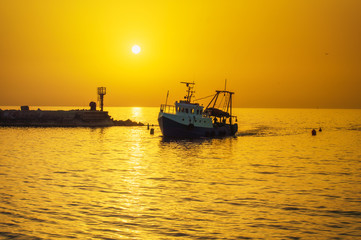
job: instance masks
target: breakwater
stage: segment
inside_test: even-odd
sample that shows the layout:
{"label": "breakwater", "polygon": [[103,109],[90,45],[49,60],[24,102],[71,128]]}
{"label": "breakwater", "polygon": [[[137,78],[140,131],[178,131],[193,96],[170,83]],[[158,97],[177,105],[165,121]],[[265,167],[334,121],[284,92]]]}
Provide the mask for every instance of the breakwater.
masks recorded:
{"label": "breakwater", "polygon": [[144,124],[135,122],[130,120],[129,119],[125,121],[112,119],[109,115],[107,111],[87,110],[72,110],[66,111],[60,110],[56,111],[31,110],[27,108],[20,110],[0,110],[0,126],[8,126],[31,127],[99,127],[122,126],[144,126]]}

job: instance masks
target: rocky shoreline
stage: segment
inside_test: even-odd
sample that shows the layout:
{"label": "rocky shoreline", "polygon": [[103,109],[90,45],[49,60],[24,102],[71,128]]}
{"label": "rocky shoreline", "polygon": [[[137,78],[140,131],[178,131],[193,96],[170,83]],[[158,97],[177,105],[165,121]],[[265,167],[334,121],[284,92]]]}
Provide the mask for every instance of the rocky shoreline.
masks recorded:
{"label": "rocky shoreline", "polygon": [[144,126],[146,125],[140,122],[136,122],[129,119],[124,121],[122,120],[113,120],[114,126]]}

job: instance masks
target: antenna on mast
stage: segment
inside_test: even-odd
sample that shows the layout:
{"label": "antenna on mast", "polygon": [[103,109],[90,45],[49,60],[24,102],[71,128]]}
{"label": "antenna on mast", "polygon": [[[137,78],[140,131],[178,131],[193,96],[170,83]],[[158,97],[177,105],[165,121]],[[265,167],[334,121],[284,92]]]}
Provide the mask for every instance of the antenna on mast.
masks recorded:
{"label": "antenna on mast", "polygon": [[184,97],[189,104],[190,102],[194,92],[193,90],[195,83],[193,82],[180,82],[187,85],[185,86],[188,88],[187,91],[187,96]]}

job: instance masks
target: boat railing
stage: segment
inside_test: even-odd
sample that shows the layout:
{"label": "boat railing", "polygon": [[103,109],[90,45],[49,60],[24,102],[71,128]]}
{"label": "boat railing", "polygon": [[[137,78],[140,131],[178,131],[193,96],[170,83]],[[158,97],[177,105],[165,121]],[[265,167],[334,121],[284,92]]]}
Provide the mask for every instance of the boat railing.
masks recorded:
{"label": "boat railing", "polygon": [[175,108],[175,107],[176,106],[172,105],[161,104],[160,110],[161,112],[174,114],[176,113]]}

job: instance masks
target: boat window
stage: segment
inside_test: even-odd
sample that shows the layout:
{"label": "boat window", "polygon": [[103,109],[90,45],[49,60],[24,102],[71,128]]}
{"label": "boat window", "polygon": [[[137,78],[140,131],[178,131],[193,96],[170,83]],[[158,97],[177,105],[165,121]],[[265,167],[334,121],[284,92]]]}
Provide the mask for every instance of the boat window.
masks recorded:
{"label": "boat window", "polygon": [[187,109],[186,107],[185,112],[188,113],[188,108]]}
{"label": "boat window", "polygon": [[184,112],[184,108],[181,108],[181,112]]}
{"label": "boat window", "polygon": [[191,113],[194,114],[194,109],[191,109]]}

